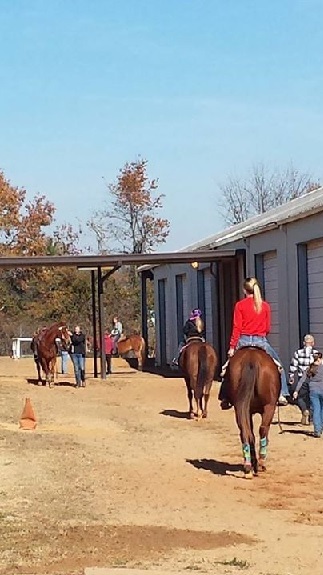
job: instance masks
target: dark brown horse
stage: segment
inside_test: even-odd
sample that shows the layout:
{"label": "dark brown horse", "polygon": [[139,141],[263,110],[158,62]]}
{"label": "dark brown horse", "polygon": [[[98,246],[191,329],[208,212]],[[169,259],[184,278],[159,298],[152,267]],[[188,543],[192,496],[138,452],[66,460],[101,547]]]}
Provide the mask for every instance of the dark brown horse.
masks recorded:
{"label": "dark brown horse", "polygon": [[[265,472],[269,430],[271,425],[279,395],[281,384],[280,377],[277,367],[271,357],[264,350],[253,347],[246,347],[238,350],[230,360],[225,376],[224,383],[227,397],[233,405],[235,410],[236,421],[240,432],[246,477],[251,477],[258,474],[258,468]],[[257,460],[252,416],[257,413],[261,415],[261,424],[259,429],[260,439],[259,461]]]}
{"label": "dark brown horse", "polygon": [[146,357],[145,353],[146,347],[145,341],[143,337],[139,335],[135,334],[128,337],[120,338],[117,343],[118,354],[122,355],[132,351],[135,353],[136,357],[138,360],[138,370],[142,370]]}
{"label": "dark brown horse", "polygon": [[[184,348],[179,359],[179,365],[183,371],[186,385],[189,404],[189,418],[194,419],[194,416],[199,420],[207,417],[207,408],[210,392],[217,368],[219,363],[217,354],[214,348],[208,343],[204,342],[198,338],[192,339]],[[196,413],[194,413],[193,406],[193,395],[196,403]]]}
{"label": "dark brown horse", "polygon": [[45,381],[50,387],[54,386],[54,380],[57,356],[57,346],[56,339],[61,339],[63,348],[67,349],[70,343],[70,335],[67,327],[65,323],[60,322],[54,324],[48,328],[43,328],[34,336],[31,347],[32,347],[38,374],[38,384],[42,384],[41,370],[43,370],[45,377]]}

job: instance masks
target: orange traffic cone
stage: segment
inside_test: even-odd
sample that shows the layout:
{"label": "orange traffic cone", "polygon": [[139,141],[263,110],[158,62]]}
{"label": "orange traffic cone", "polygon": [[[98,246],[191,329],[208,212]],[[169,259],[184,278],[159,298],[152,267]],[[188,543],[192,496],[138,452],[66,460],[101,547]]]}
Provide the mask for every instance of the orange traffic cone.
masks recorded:
{"label": "orange traffic cone", "polygon": [[34,430],[37,424],[36,419],[31,402],[30,398],[26,398],[25,404],[19,423],[21,429],[24,430]]}

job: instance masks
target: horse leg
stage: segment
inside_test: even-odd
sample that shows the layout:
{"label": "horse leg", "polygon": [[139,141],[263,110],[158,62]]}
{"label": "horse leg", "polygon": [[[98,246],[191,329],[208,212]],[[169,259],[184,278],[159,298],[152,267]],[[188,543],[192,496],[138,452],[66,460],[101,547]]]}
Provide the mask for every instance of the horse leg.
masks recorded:
{"label": "horse leg", "polygon": [[249,442],[249,438],[243,431],[241,423],[239,420],[236,409],[235,410],[236,421],[240,432],[240,436],[242,447],[243,463],[245,478],[251,479],[253,476],[252,472],[251,451],[251,447]]}
{"label": "horse leg", "polygon": [[189,408],[188,415],[190,419],[194,419],[193,402],[193,392],[191,388],[190,382],[190,378],[185,378],[185,380],[187,391],[187,395],[189,404]]}
{"label": "horse leg", "polygon": [[261,423],[259,430],[260,438],[259,463],[259,467],[261,471],[266,471],[266,462],[268,441],[268,437],[270,425],[274,416],[275,409],[275,405],[265,405]]}
{"label": "horse leg", "polygon": [[140,351],[136,351],[135,354],[137,358],[138,364],[138,371],[142,371],[142,364],[143,366],[142,356]]}
{"label": "horse leg", "polygon": [[198,421],[201,419],[202,419],[202,397],[198,397],[195,391],[194,395],[196,406],[196,417]]}
{"label": "horse leg", "polygon": [[35,361],[37,369],[38,379],[37,383],[38,383],[39,387],[40,386],[43,384],[41,372],[41,367],[39,361],[37,361],[39,360]]}
{"label": "horse leg", "polygon": [[210,394],[210,392],[212,384],[212,379],[210,383],[205,385],[204,400],[204,405],[202,409],[202,418],[207,418],[207,410]]}

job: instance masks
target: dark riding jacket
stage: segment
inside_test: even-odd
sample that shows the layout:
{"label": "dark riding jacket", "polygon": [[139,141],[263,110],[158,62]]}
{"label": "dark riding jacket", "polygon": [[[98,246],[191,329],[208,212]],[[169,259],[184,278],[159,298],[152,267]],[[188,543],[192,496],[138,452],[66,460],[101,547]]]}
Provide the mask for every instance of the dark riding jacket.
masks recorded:
{"label": "dark riding jacket", "polygon": [[186,340],[193,337],[201,337],[201,339],[204,335],[204,332],[199,332],[195,323],[193,320],[187,320],[183,328],[184,339]]}
{"label": "dark riding jacket", "polygon": [[70,351],[71,353],[80,354],[85,357],[86,351],[86,341],[85,334],[81,333],[79,334],[73,333],[71,337],[71,347]]}

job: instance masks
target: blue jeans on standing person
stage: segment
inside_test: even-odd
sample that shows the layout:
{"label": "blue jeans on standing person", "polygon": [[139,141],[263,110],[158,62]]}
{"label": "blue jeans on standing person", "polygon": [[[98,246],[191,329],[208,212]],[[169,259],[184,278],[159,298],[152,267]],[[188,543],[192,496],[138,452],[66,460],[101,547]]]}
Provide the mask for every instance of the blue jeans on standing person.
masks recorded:
{"label": "blue jeans on standing person", "polygon": [[77,387],[81,387],[84,382],[84,378],[85,360],[84,356],[81,354],[76,353],[72,353],[71,358],[73,363],[75,376],[76,384]]}
{"label": "blue jeans on standing person", "polygon": [[64,350],[62,350],[61,353],[61,372],[62,374],[66,374],[67,372],[67,367],[69,355],[68,351]]}
{"label": "blue jeans on standing person", "polygon": [[322,432],[323,428],[323,390],[310,390],[310,401],[311,405],[314,429],[314,436],[320,436]]}
{"label": "blue jeans on standing person", "polygon": [[[268,354],[282,365],[278,355],[276,351],[272,348],[268,341],[266,337],[251,335],[253,336],[242,335],[239,339],[236,349],[243,347],[254,346],[264,349]],[[283,368],[280,374],[281,382],[281,390],[280,394],[285,397],[289,396],[290,394],[287,384],[286,374]]]}

